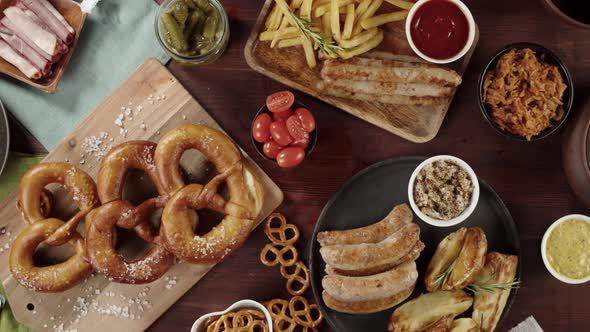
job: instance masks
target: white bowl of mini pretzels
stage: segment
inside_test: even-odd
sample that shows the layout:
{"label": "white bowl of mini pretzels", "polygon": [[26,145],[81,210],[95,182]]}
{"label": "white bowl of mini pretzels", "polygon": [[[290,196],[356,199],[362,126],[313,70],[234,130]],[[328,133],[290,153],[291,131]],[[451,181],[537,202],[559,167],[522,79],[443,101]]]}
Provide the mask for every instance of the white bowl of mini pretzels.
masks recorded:
{"label": "white bowl of mini pretzels", "polygon": [[206,314],[197,319],[191,328],[191,332],[211,332],[234,330],[273,332],[273,327],[271,315],[264,305],[253,300],[245,299],[237,302],[233,304],[224,311],[214,312]]}

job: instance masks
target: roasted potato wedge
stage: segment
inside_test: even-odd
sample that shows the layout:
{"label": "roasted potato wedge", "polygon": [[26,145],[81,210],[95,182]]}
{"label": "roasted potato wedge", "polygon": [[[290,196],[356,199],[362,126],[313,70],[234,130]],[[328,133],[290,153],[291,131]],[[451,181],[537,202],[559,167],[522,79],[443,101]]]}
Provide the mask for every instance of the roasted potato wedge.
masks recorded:
{"label": "roasted potato wedge", "polygon": [[518,260],[517,256],[501,254],[497,252],[489,252],[485,258],[485,264],[481,272],[475,280],[472,286],[475,290],[474,298],[474,306],[472,315],[472,319],[480,324],[481,331],[486,332],[490,332],[494,330],[501,317],[509,295],[512,288],[497,289],[489,291],[477,287],[477,285],[489,285],[508,284],[514,281],[517,272]]}
{"label": "roasted potato wedge", "polygon": [[449,332],[478,332],[480,331],[479,326],[472,318],[461,318],[453,321],[450,329]]}
{"label": "roasted potato wedge", "polygon": [[477,227],[469,227],[467,230],[461,251],[454,266],[447,282],[442,288],[446,290],[455,289],[463,289],[477,277],[484,265],[485,261],[485,257],[487,250],[487,239],[485,234],[481,228]]}
{"label": "roasted potato wedge", "polygon": [[422,332],[445,332],[449,331],[449,329],[453,322],[454,316],[452,315],[446,315],[424,328],[419,331]]}
{"label": "roasted potato wedge", "polygon": [[452,291],[439,291],[431,293],[426,293],[398,307],[391,316],[388,328],[388,332],[414,332],[423,331],[434,323],[446,316],[456,317],[470,308],[473,302],[472,296],[462,290],[454,290]]}
{"label": "roasted potato wedge", "polygon": [[444,283],[437,282],[437,278],[457,259],[461,250],[464,241],[467,228],[463,227],[445,237],[439,244],[427,268],[425,275],[425,285],[428,292],[436,291]]}
{"label": "roasted potato wedge", "polygon": [[455,232],[450,234],[441,241],[426,271],[425,282],[426,287],[429,292],[435,291],[439,289],[445,290],[460,289],[464,288],[477,277],[483,266],[487,249],[487,240],[485,234],[481,228],[477,227],[470,227],[468,228],[462,228]]}

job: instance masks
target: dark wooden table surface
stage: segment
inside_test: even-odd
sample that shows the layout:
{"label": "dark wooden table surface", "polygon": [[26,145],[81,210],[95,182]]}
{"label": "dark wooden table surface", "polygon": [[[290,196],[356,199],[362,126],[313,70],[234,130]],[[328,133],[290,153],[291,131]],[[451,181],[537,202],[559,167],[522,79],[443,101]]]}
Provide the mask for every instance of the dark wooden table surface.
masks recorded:
{"label": "dark wooden table surface", "polygon": [[[463,82],[437,137],[427,144],[413,144],[306,95],[300,95],[301,100],[312,108],[319,124],[319,137],[316,149],[304,164],[294,170],[283,170],[258,156],[250,143],[249,130],[253,114],[263,102],[268,93],[284,89],[282,85],[251,70],[244,61],[243,48],[260,10],[263,1],[225,0],[224,4],[231,18],[231,40],[228,50],[217,63],[201,68],[187,68],[171,63],[169,68],[188,90],[259,164],[284,191],[286,199],[279,210],[302,229],[303,236],[299,249],[305,256],[314,225],[324,205],[346,180],[362,169],[376,162],[396,156],[452,154],[464,159],[496,190],[509,208],[517,225],[523,250],[521,261],[523,268],[522,284],[513,307],[499,331],[505,331],[532,314],[546,331],[590,331],[590,285],[566,285],[553,278],[543,265],[540,253],[540,242],[545,229],[557,218],[570,213],[590,213],[575,199],[566,182],[561,165],[561,132],[539,143],[522,143],[509,140],[496,133],[482,118],[476,102],[476,81],[482,67],[494,51],[509,43],[523,41],[538,43],[554,50],[569,67],[575,82],[574,118],[590,89],[590,32],[569,26],[547,10],[540,0],[526,0],[466,1],[479,25],[481,37]],[[264,267],[258,260],[258,254],[266,239],[261,229],[257,229],[242,249],[210,272],[151,327],[151,331],[168,331],[172,328],[187,330],[196,318],[207,312],[222,309],[237,300],[245,298],[264,300],[276,297],[286,297],[284,282],[277,269]],[[25,152],[41,152],[45,151],[26,130],[13,120],[11,124],[13,149]]]}

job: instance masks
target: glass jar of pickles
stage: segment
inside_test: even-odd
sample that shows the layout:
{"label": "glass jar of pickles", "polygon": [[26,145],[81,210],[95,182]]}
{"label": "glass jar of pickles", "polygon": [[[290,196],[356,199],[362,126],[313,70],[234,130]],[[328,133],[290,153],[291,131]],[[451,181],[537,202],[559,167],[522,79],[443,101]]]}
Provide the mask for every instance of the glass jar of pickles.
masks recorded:
{"label": "glass jar of pickles", "polygon": [[157,39],[166,52],[177,62],[188,65],[199,65],[211,63],[221,56],[227,46],[230,33],[228,17],[221,3],[217,0],[166,0],[161,5],[156,16],[155,27]]}

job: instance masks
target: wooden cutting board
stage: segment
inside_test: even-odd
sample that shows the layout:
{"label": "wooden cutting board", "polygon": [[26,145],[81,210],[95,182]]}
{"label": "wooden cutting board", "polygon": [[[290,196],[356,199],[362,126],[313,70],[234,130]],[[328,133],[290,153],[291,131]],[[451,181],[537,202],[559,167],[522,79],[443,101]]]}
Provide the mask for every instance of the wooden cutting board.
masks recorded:
{"label": "wooden cutting board", "polygon": [[[270,42],[258,42],[259,33],[265,30],[264,22],[272,7],[274,0],[266,0],[257,21],[245,46],[245,58],[250,67],[259,72],[288,86],[305,92],[366,121],[413,142],[422,143],[432,140],[438,133],[452,100],[445,104],[432,106],[394,105],[354,100],[326,95],[316,89],[316,85],[321,79],[320,74],[321,64],[311,70],[306,64],[302,47],[276,48],[270,48]],[[411,60],[420,61],[411,49],[405,37],[405,21],[401,21],[387,24],[381,27],[384,31],[384,40],[378,50],[398,55]],[[463,76],[479,38],[479,33],[477,30],[473,46],[464,57],[449,66]],[[384,4],[388,11],[393,11],[395,7]]]}
{"label": "wooden cutting board", "polygon": [[[160,279],[147,285],[130,285],[114,283],[99,275],[92,276],[77,286],[63,293],[47,294],[30,291],[22,287],[13,279],[8,266],[10,244],[25,227],[16,208],[16,193],[14,193],[0,205],[0,229],[5,229],[0,236],[0,276],[7,294],[9,302],[16,318],[21,322],[39,331],[59,331],[76,329],[80,332],[101,330],[110,331],[141,331],[148,327],[211,269],[214,265],[193,265],[185,263],[176,264]],[[215,121],[166,69],[156,59],[150,59],[143,64],[87,117],[72,133],[65,137],[61,144],[46,157],[44,161],[67,161],[81,168],[96,178],[99,165],[98,155],[110,147],[129,140],[148,140],[157,142],[162,135],[178,125],[188,123],[202,123],[221,129]],[[259,223],[282,203],[283,195],[281,191],[266,174],[245,155],[247,161],[254,170],[265,189],[265,200],[261,215],[258,219]],[[182,157],[182,165],[186,172],[203,183],[213,175],[210,163],[199,153],[190,150]],[[57,191],[57,206],[71,206],[71,200],[61,192]],[[140,193],[147,190],[138,175],[139,181],[133,181],[131,192]],[[114,120],[127,109],[133,110],[125,118],[122,130]],[[92,144],[95,149],[89,149],[85,141],[92,136],[101,138],[102,144]],[[142,249],[132,245],[126,245],[121,250],[125,256]],[[61,252],[50,252],[59,256]],[[188,325],[181,329],[190,329]]]}

